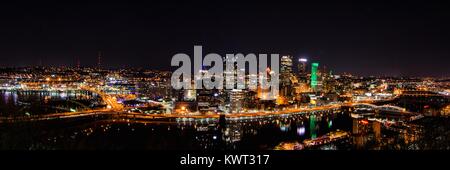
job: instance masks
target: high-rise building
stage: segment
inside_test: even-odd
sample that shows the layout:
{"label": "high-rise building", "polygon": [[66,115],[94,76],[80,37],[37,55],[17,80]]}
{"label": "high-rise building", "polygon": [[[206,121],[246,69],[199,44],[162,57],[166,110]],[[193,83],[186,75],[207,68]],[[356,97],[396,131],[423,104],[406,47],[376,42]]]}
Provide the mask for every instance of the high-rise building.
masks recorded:
{"label": "high-rise building", "polygon": [[284,74],[288,75],[292,73],[292,68],[293,64],[292,60],[292,56],[282,56],[281,61],[280,73],[283,75]]}
{"label": "high-rise building", "polygon": [[311,66],[311,88],[314,90],[316,90],[316,88],[318,84],[318,71],[319,63],[312,63]]}
{"label": "high-rise building", "polygon": [[231,90],[229,94],[230,94],[230,98],[231,110],[232,113],[237,113],[241,112],[243,108],[243,104],[246,91],[236,89],[232,89],[234,90]]}
{"label": "high-rise building", "polygon": [[307,81],[307,59],[305,58],[300,58],[299,61],[298,66],[297,64],[298,70],[298,78],[299,82],[304,83],[308,82]]}
{"label": "high-rise building", "polygon": [[[237,67],[236,58],[230,57],[228,57],[228,56],[224,58],[223,69],[224,67],[224,80],[223,78],[224,84],[224,88],[231,87],[234,89],[235,87],[236,89],[236,85],[237,79],[236,81],[237,73],[236,69]],[[227,67],[231,67],[230,68],[228,71]],[[227,65],[228,64],[230,65]]]}
{"label": "high-rise building", "polygon": [[201,89],[197,90],[197,97],[198,111],[201,113],[211,113],[218,112],[219,110],[219,106],[221,102],[221,101],[218,89],[208,90],[204,89]]}
{"label": "high-rise building", "polygon": [[292,84],[291,80],[292,72],[292,68],[293,64],[292,60],[292,56],[282,56],[280,66],[281,64],[280,71],[280,95],[283,96],[290,96],[291,94]]}
{"label": "high-rise building", "polygon": [[323,76],[323,90],[328,93],[334,93],[336,92],[336,88],[337,84],[336,80],[332,74],[332,71],[331,71],[327,73],[324,73]]}
{"label": "high-rise building", "polygon": [[[261,100],[266,101],[264,100],[271,101],[277,99],[274,97],[277,97],[273,95],[273,93],[278,94],[281,92],[279,91],[281,90],[272,88],[262,89],[261,86],[258,86],[256,92],[257,90],[257,97]],[[264,72],[260,72],[259,75],[258,74],[260,80],[265,79],[266,82],[270,82],[272,78],[272,76],[275,76],[275,72],[271,71],[270,68],[267,68],[265,71],[265,73]],[[263,76],[263,74],[266,74],[268,76]]]}
{"label": "high-rise building", "polygon": [[300,58],[299,61],[298,66],[298,70],[299,74],[306,74],[307,70],[306,69],[307,59],[305,58]]}

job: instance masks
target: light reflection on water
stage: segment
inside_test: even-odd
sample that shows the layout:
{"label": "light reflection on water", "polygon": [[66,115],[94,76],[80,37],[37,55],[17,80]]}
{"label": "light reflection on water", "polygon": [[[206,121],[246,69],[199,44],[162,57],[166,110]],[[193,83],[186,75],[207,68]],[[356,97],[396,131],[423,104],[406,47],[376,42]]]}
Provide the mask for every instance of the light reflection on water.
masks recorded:
{"label": "light reflection on water", "polygon": [[[351,117],[349,112],[339,111],[333,111],[310,114],[300,114],[288,116],[278,116],[255,119],[251,120],[229,119],[225,126],[219,126],[218,120],[196,121],[198,122],[188,120],[169,123],[136,122],[128,120],[110,120],[101,117],[67,121],[10,125],[0,127],[0,149],[93,149],[110,150],[133,149],[166,150],[197,150],[201,149],[214,150],[270,150],[282,143],[295,143],[299,144],[308,139],[318,139],[331,132],[342,131],[351,134],[348,138],[307,149],[334,150],[363,149],[422,149],[430,146],[448,147],[448,137],[441,140],[428,140],[436,138],[435,136],[422,136],[428,133],[418,125],[411,126],[407,131],[402,132],[401,128],[386,125],[376,121],[369,121],[364,118],[355,119]],[[448,128],[449,121],[445,119],[442,124],[445,132]],[[441,142],[445,144],[438,145],[434,143],[431,145],[427,142]],[[439,123],[429,123],[427,124],[439,125]]]}
{"label": "light reflection on water", "polygon": [[[127,122],[122,121],[100,120],[95,122],[77,123],[72,125],[64,124],[51,126],[45,125],[40,125],[28,134],[31,138],[20,139],[21,135],[8,139],[11,144],[15,140],[21,140],[24,145],[17,148],[40,149],[148,149],[241,149],[248,149],[253,150],[268,149],[272,149],[281,142],[286,141],[300,141],[322,135],[337,129],[347,130],[351,130],[351,118],[345,114],[339,113],[329,113],[322,116],[314,116],[298,115],[289,117],[264,119],[239,123],[228,122],[223,129],[217,124],[193,124],[189,125],[173,124],[133,123],[133,121]],[[330,127],[329,122],[335,120],[335,126]],[[20,128],[26,129],[31,128],[27,125]],[[322,118],[325,116],[329,117],[326,119]]]}

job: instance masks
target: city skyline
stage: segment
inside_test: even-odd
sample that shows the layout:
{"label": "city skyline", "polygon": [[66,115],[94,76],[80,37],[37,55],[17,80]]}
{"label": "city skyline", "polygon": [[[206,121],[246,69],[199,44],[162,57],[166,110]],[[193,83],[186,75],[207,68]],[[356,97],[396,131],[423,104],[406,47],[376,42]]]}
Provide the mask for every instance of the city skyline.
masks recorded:
{"label": "city skyline", "polygon": [[155,167],[196,168],[261,168],[296,169],[305,167],[335,169],[375,167],[381,169],[397,166],[401,169],[423,165],[428,167],[445,163],[447,158],[433,152],[447,153],[450,147],[450,30],[450,5],[434,1],[315,2],[249,1],[214,1],[200,0],[179,2],[154,0],[145,2],[16,2],[5,2],[0,5],[0,143],[1,161],[16,168],[25,165],[42,168],[95,168],[96,164],[102,169]]}
{"label": "city skyline", "polygon": [[[120,3],[52,3],[48,2],[20,3],[10,2],[0,5],[0,152],[4,152],[2,161],[15,167],[25,165],[63,168],[77,166],[81,169],[98,164],[100,169],[141,167],[212,168],[301,168],[311,164],[314,170],[328,165],[332,169],[377,166],[381,169],[392,166],[384,163],[397,164],[400,169],[420,163],[427,166],[445,163],[445,156],[436,155],[433,151],[445,153],[450,149],[450,33],[450,8],[442,4],[430,2],[323,3],[309,2],[212,2],[200,0],[193,2],[170,2],[164,1],[141,3],[124,2]],[[124,151],[138,151],[143,155],[131,153],[123,155]]]}

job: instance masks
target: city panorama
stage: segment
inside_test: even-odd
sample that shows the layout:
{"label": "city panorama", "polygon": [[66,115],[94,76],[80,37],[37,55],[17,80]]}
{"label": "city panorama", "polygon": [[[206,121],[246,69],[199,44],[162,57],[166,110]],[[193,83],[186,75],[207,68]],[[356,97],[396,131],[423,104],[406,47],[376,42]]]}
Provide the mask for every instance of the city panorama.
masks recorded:
{"label": "city panorama", "polygon": [[[207,153],[253,151],[276,153],[321,153],[325,150],[340,151],[407,151],[450,150],[450,59],[448,26],[449,12],[445,5],[431,3],[343,4],[301,3],[297,4],[232,2],[215,4],[206,2],[178,3],[153,2],[144,4],[95,3],[71,5],[54,3],[22,4],[8,3],[1,12],[0,49],[0,150],[102,150],[193,151],[184,153],[181,158],[171,159],[183,167],[201,163],[213,167],[235,158],[231,156],[226,159],[199,157],[198,151]],[[277,159],[263,155],[251,155],[244,157],[260,164],[270,164]]]}

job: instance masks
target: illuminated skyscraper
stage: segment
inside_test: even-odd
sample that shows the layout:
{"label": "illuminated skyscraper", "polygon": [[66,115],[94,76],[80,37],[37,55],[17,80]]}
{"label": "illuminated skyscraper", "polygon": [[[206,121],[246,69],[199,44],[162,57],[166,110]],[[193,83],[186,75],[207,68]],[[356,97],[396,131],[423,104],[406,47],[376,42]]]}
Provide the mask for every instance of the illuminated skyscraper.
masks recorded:
{"label": "illuminated skyscraper", "polygon": [[307,69],[306,71],[307,63],[307,59],[305,58],[301,58],[299,59],[298,68],[298,78],[299,82],[304,83],[308,82],[307,81]]}
{"label": "illuminated skyscraper", "polygon": [[311,68],[311,87],[314,91],[315,90],[318,84],[317,76],[318,66],[319,68],[319,63],[312,63]]}
{"label": "illuminated skyscraper", "polygon": [[280,65],[281,63],[280,73],[283,74],[287,74],[287,75],[292,73],[292,68],[293,64],[292,60],[292,56],[282,56]]}
{"label": "illuminated skyscraper", "polygon": [[198,107],[198,111],[201,113],[214,113],[218,111],[219,110],[219,106],[221,102],[220,96],[219,95],[219,91],[216,89],[211,90],[203,89],[198,89],[196,99]]}
{"label": "illuminated skyscraper", "polygon": [[241,112],[243,108],[245,93],[245,91],[237,89],[234,89],[230,91],[230,96],[231,112],[233,113],[237,113]]}
{"label": "illuminated skyscraper", "polygon": [[292,68],[293,64],[292,60],[292,56],[282,56],[281,60],[280,75],[280,81],[281,79],[280,86],[280,95],[283,96],[290,96],[291,94],[292,87],[291,76],[293,75],[292,72]]}
{"label": "illuminated skyscraper", "polygon": [[[226,56],[228,57],[223,58],[224,64],[223,62],[224,74],[224,87],[232,87],[233,89],[236,88],[236,84],[237,80],[236,81],[237,73],[237,62],[236,58]],[[226,69],[229,67],[231,69]]]}
{"label": "illuminated skyscraper", "polygon": [[299,74],[306,74],[306,67],[307,59],[305,58],[300,58],[299,61],[298,66],[298,70]]}

